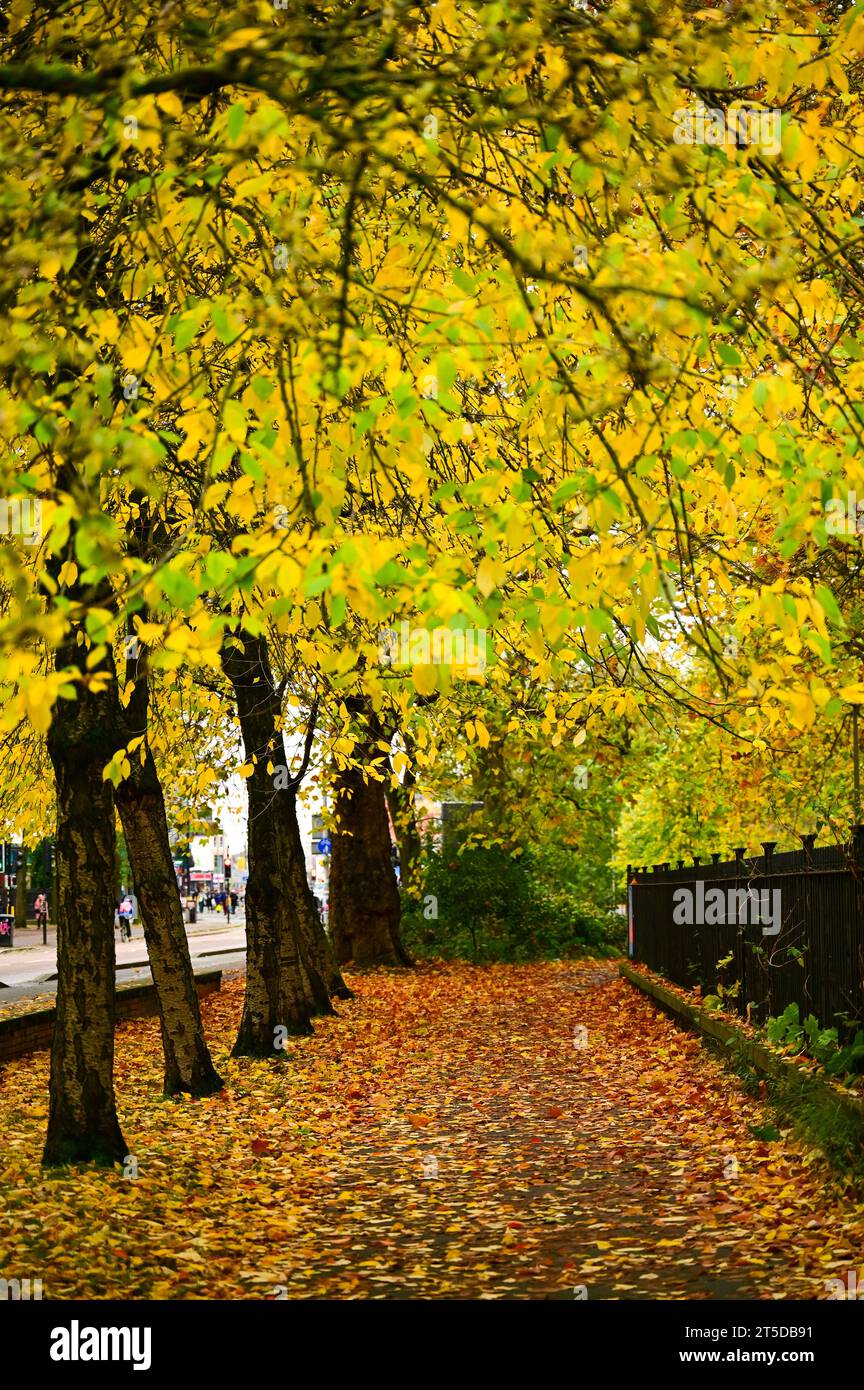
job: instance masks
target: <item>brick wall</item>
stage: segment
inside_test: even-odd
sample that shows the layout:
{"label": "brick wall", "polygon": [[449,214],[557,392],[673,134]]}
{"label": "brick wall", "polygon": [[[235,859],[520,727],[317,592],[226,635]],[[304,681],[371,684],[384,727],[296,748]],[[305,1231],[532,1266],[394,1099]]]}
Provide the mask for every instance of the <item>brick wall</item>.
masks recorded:
{"label": "brick wall", "polygon": [[[51,1048],[56,1010],[51,1008],[0,1020],[0,1064],[35,1051]],[[155,984],[139,984],[118,988],[116,994],[116,1018],[118,1022],[158,1015],[158,1000]],[[222,972],[217,970],[196,974],[195,979],[198,997],[220,990]]]}

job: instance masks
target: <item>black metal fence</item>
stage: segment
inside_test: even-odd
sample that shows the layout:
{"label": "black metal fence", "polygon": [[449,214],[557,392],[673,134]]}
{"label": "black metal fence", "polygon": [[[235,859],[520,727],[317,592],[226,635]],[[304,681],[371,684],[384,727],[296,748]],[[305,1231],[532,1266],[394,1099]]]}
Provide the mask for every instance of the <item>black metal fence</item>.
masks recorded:
{"label": "black metal fence", "polygon": [[[764,843],[762,855],[748,857],[745,848],[734,849],[735,861],[720,862],[719,853],[703,864],[697,855],[691,864],[628,867],[631,957],[683,987],[701,986],[703,995],[732,991],[726,1002],[744,1015],[750,1005],[753,1022],[781,1014],[789,1003],[798,1003],[802,1018],[812,1012],[823,1026],[833,1026],[843,1019],[864,1020],[864,827],[857,826],[849,844],[815,848],[815,836],[804,837],[802,850],[777,854],[773,843]],[[756,894],[778,890],[778,915],[776,931],[757,920]],[[699,911],[712,889],[720,889],[724,906],[718,906],[718,894],[708,910]],[[689,901],[693,903],[695,922],[682,921]]]}

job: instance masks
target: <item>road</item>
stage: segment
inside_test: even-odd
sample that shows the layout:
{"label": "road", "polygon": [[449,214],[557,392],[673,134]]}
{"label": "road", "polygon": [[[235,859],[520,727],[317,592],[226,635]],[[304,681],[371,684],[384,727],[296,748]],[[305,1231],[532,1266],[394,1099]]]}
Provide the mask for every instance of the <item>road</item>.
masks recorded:
{"label": "road", "polygon": [[[22,997],[51,994],[56,991],[56,949],[53,939],[44,947],[36,933],[31,930],[26,935],[33,943],[0,950],[0,1007]],[[242,916],[237,924],[228,925],[222,915],[208,914],[187,931],[194,970],[242,968],[245,962],[245,926]],[[142,929],[137,927],[130,942],[115,941],[118,985],[150,981],[150,970]],[[17,934],[16,943],[20,941],[24,934]]]}

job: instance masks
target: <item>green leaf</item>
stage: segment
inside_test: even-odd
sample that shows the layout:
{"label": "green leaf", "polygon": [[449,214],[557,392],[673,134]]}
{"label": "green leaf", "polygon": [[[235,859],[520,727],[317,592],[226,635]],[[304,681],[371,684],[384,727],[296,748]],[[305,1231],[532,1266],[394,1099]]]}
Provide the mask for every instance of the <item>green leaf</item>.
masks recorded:
{"label": "green leaf", "polygon": [[245,107],[240,103],[234,103],[228,112],[227,125],[228,136],[232,142],[236,143],[242,131],[245,122],[246,114]]}
{"label": "green leaf", "polygon": [[841,612],[832,591],[826,585],[818,585],[815,589],[815,596],[828,617],[829,621],[839,626],[843,626],[843,620]]}
{"label": "green leaf", "polygon": [[174,338],[175,351],[182,352],[188,348],[199,331],[200,325],[199,315],[195,312],[182,317],[175,331]]}
{"label": "green leaf", "polygon": [[552,507],[557,510],[568,500],[582,491],[582,483],[575,479],[569,479],[560,485],[553,495],[551,502]]}
{"label": "green leaf", "polygon": [[230,345],[240,336],[240,330],[234,328],[229,319],[226,310],[219,306],[214,306],[211,313],[212,322],[218,337],[223,344]]}
{"label": "green leaf", "polygon": [[340,627],[344,621],[346,615],[347,605],[345,595],[341,594],[335,594],[330,601],[330,621],[332,626],[336,627]]}
{"label": "green leaf", "polygon": [[588,615],[588,626],[593,628],[599,632],[610,635],[614,635],[616,629],[612,618],[606,610],[601,608],[592,608]]}
{"label": "green leaf", "polygon": [[171,604],[177,607],[184,608],[193,604],[198,597],[199,593],[197,586],[185,572],[165,567],[158,576],[161,589]]}
{"label": "green leaf", "polygon": [[742,366],[742,358],[736,349],[723,341],[716,344],[718,355],[723,362],[731,366]]}

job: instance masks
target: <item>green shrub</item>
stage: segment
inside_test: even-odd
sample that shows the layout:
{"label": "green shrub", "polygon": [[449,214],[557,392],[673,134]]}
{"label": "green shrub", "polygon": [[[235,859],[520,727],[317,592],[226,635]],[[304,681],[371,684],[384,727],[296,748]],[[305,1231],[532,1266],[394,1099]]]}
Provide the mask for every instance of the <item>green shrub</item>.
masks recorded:
{"label": "green shrub", "polygon": [[620,919],[607,912],[589,910],[557,866],[535,851],[513,850],[501,845],[472,842],[466,831],[458,838],[454,837],[441,852],[425,850],[421,895],[403,902],[403,939],[413,955],[491,961],[512,961],[603,953],[622,947],[624,928]]}
{"label": "green shrub", "polygon": [[781,1016],[769,1018],[766,1023],[767,1035],[771,1042],[787,1050],[812,1056],[831,1076],[843,1076],[864,1071],[864,1031],[858,1028],[847,1042],[841,1043],[838,1028],[823,1028],[811,1013],[802,1023],[798,1004],[793,1002],[788,1005]]}

